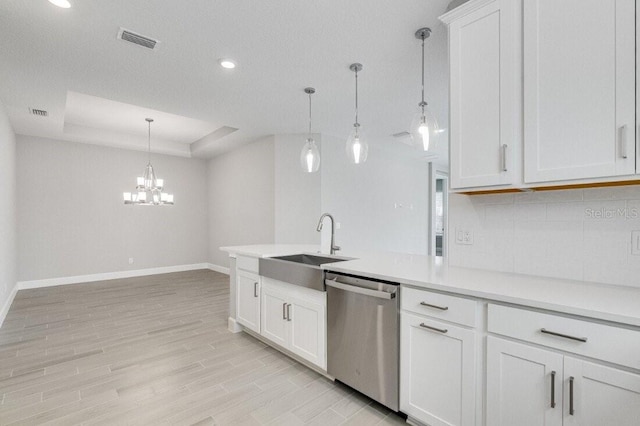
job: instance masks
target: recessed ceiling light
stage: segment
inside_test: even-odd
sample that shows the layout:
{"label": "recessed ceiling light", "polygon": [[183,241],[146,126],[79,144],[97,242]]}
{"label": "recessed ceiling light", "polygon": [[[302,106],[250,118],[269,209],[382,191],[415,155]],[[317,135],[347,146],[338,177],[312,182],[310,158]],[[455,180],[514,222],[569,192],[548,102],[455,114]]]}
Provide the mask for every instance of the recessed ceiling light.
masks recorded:
{"label": "recessed ceiling light", "polygon": [[220,59],[219,62],[222,67],[228,69],[232,69],[236,67],[236,63],[233,61],[229,59]]}
{"label": "recessed ceiling light", "polygon": [[71,6],[70,2],[67,0],[47,0],[51,3],[61,8],[70,8]]}

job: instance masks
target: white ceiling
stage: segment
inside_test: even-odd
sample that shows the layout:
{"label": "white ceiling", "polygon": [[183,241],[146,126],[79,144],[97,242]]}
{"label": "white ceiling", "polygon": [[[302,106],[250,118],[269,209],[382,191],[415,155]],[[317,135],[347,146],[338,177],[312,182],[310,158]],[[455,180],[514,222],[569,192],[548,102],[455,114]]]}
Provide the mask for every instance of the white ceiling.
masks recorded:
{"label": "white ceiling", "polygon": [[[407,130],[419,102],[420,42],[414,38],[414,31],[425,25],[434,31],[427,43],[426,96],[443,128],[447,121],[446,29],[436,18],[445,11],[449,0],[325,0],[319,1],[283,0],[262,1],[252,0],[136,0],[71,0],[71,9],[59,9],[45,0],[2,0],[0,10],[0,99],[6,106],[16,133],[146,150],[146,115],[156,119],[152,128],[152,150],[178,155],[209,157],[271,134],[306,132],[308,100],[302,89],[311,85],[318,91],[314,96],[314,132],[347,137],[353,121],[354,76],[348,67],[352,62],[361,62],[365,69],[359,74],[360,122],[373,143],[393,142],[392,134]],[[159,48],[152,51],[115,39],[120,27],[160,40]],[[218,58],[232,58],[239,64],[233,71],[219,67]],[[28,114],[30,107],[50,111],[47,119]],[[442,156],[447,151],[442,142]]]}

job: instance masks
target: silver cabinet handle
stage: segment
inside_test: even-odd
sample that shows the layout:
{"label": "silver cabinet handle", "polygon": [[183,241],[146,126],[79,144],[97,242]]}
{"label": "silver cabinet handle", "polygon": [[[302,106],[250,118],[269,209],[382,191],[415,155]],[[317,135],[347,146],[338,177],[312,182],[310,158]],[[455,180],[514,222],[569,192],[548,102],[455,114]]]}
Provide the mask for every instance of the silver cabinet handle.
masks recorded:
{"label": "silver cabinet handle", "polygon": [[540,329],[541,334],[542,333],[551,335],[577,341],[584,343],[586,343],[588,339],[587,337],[577,337],[561,333],[551,331],[544,328]]}
{"label": "silver cabinet handle", "polygon": [[286,309],[287,303],[285,303],[287,302],[283,303],[283,320],[286,320],[287,318],[286,313]]}
{"label": "silver cabinet handle", "polygon": [[325,284],[330,287],[359,294],[370,296],[378,298],[390,300],[395,298],[395,293],[391,293],[383,291],[369,289],[361,287],[357,287],[339,282],[336,279],[332,280],[326,279]]}
{"label": "silver cabinet handle", "polygon": [[258,298],[258,282],[254,282],[254,297]]}
{"label": "silver cabinet handle", "polygon": [[555,408],[556,405],[555,400],[555,379],[556,373],[557,372],[553,371],[551,373],[551,405],[550,403],[551,408]]}
{"label": "silver cabinet handle", "polygon": [[430,304],[423,301],[424,302],[420,302],[420,305],[436,309],[440,310],[445,311],[449,309],[447,306],[442,306]]}
{"label": "silver cabinet handle", "polygon": [[503,144],[501,147],[501,170],[504,172],[508,171],[507,170],[507,148],[508,148],[507,144]]}
{"label": "silver cabinet handle", "polygon": [[628,158],[627,151],[626,143],[627,139],[627,127],[626,125],[622,125],[619,129],[619,140],[620,154],[621,158],[626,159]]}
{"label": "silver cabinet handle", "polygon": [[427,324],[422,323],[421,322],[420,327],[430,330],[438,332],[444,334],[448,332],[448,329],[442,329],[426,325]]}
{"label": "silver cabinet handle", "polygon": [[287,321],[291,321],[291,314],[290,309],[292,305],[291,304],[287,304],[286,307]]}
{"label": "silver cabinet handle", "polygon": [[573,416],[575,412],[574,407],[574,378],[572,375],[569,379],[569,386],[570,384],[569,391],[569,414]]}

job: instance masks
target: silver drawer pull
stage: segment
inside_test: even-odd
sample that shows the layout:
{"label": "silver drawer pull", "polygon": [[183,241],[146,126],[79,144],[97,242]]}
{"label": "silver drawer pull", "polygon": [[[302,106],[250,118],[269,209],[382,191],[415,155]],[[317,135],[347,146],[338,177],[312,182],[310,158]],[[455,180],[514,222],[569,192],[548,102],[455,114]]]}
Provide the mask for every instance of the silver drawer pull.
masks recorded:
{"label": "silver drawer pull", "polygon": [[421,322],[420,327],[430,330],[445,334],[446,333],[448,332],[448,329],[442,329],[426,325],[427,324],[422,323]]}
{"label": "silver drawer pull", "polygon": [[287,307],[287,303],[285,303],[287,302],[283,303],[283,320],[286,320],[287,318],[287,312],[286,314]]}
{"label": "silver drawer pull", "polygon": [[291,304],[287,304],[286,307],[286,317],[287,321],[291,321],[291,314],[290,309],[292,305]]}
{"label": "silver drawer pull", "polygon": [[555,408],[556,407],[555,396],[555,381],[556,371],[552,371],[551,374],[551,402],[550,404],[551,408]]}
{"label": "silver drawer pull", "polygon": [[627,159],[627,151],[626,147],[627,135],[627,127],[626,125],[622,125],[619,129],[619,134],[620,154],[621,158],[626,159]]}
{"label": "silver drawer pull", "polygon": [[254,297],[258,298],[258,282],[254,282]]}
{"label": "silver drawer pull", "polygon": [[569,390],[570,395],[569,408],[569,414],[573,416],[574,414],[575,416],[574,401],[574,378],[572,375],[569,380],[570,389]]}
{"label": "silver drawer pull", "polygon": [[505,172],[509,171],[507,169],[507,150],[508,146],[504,143],[501,147],[501,171]]}
{"label": "silver drawer pull", "polygon": [[542,333],[565,338],[585,343],[588,341],[587,337],[578,337],[572,336],[565,334],[560,333],[547,330],[543,328],[539,331]]}
{"label": "silver drawer pull", "polygon": [[440,306],[427,303],[423,301],[424,302],[420,302],[420,306],[424,306],[445,311],[449,309],[447,306]]}

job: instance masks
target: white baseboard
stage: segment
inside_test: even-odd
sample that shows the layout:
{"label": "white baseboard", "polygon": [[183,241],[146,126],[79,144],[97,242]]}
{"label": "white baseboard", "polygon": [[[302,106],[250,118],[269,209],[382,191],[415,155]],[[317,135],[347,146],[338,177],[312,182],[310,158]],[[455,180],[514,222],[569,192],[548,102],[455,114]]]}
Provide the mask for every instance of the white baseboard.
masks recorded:
{"label": "white baseboard", "polygon": [[224,267],[219,265],[211,264],[213,263],[208,263],[208,269],[221,273],[228,275],[229,275],[230,271],[231,270],[227,267]]}
{"label": "white baseboard", "polygon": [[32,289],[39,288],[62,285],[118,279],[159,274],[204,269],[212,269],[210,264],[206,263],[199,263],[201,264],[181,265],[134,270],[84,275],[78,276],[64,277],[27,281],[19,281],[17,287],[18,290]]}
{"label": "white baseboard", "polygon": [[18,285],[16,284],[10,294],[7,300],[0,310],[0,327],[1,327],[4,321],[18,290]]}
{"label": "white baseboard", "polygon": [[242,331],[243,329],[241,325],[237,323],[236,319],[229,316],[228,321],[228,330],[232,333],[237,333]]}

